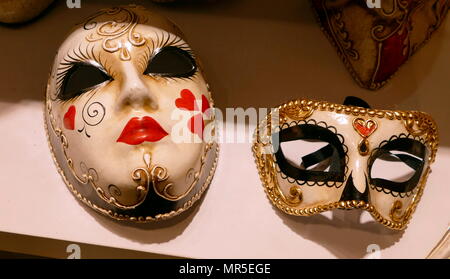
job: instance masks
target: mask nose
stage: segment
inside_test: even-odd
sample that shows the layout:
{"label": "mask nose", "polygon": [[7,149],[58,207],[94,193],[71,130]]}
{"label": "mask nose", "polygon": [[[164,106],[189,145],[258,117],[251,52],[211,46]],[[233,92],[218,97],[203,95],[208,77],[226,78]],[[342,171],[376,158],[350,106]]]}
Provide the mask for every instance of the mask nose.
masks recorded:
{"label": "mask nose", "polygon": [[353,176],[353,171],[350,175],[344,188],[344,190],[341,196],[340,201],[351,201],[349,200],[362,201],[368,203],[369,197],[369,190],[367,177],[368,176],[364,175],[365,180],[361,183],[365,183],[364,188],[364,192],[360,192],[360,191],[362,184],[358,187],[355,186]]}
{"label": "mask nose", "polygon": [[118,99],[117,104],[117,109],[121,109],[126,107],[130,107],[134,109],[140,109],[157,110],[158,108],[157,97],[143,80],[141,75],[137,72],[135,67],[130,63],[126,63],[129,65],[125,66],[124,73],[126,73],[122,82],[121,92]]}

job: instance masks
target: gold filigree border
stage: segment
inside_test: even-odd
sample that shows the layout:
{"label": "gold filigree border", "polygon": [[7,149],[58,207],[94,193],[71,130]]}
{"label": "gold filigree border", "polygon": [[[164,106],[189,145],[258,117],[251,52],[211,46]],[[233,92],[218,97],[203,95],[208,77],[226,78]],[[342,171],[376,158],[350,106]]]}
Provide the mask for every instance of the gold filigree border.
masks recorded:
{"label": "gold filigree border", "polygon": [[[44,117],[44,125],[46,133],[47,141],[54,162],[65,184],[77,198],[85,204],[101,214],[106,215],[114,219],[123,221],[130,221],[140,223],[163,220],[171,218],[178,215],[187,210],[197,201],[198,201],[211,182],[217,166],[220,147],[217,143],[212,142],[207,144],[205,148],[205,154],[202,154],[202,160],[206,159],[206,155],[212,148],[216,147],[213,156],[215,157],[208,175],[204,183],[197,193],[194,194],[192,198],[177,209],[163,214],[159,214],[154,217],[150,216],[134,216],[119,214],[110,210],[101,207],[93,203],[88,199],[80,194],[67,178],[66,174],[60,166],[55,156],[53,147],[50,140],[50,136],[48,128],[48,122],[52,116],[49,110],[51,104],[49,100],[45,100]],[[212,106],[213,102],[211,102]]]}
{"label": "gold filigree border", "polygon": [[154,221],[165,220],[171,218],[180,214],[189,209],[195,202],[199,200],[205,190],[207,189],[211,182],[215,172],[217,166],[218,160],[218,156],[220,149],[219,145],[215,144],[215,148],[214,159],[213,164],[205,181],[205,182],[198,192],[188,201],[184,203],[181,207],[177,209],[167,213],[156,215],[155,217],[147,216],[131,216],[127,215],[119,214],[98,206],[80,194],[68,180],[64,172],[56,159],[53,148],[51,145],[48,130],[47,120],[44,118],[46,134],[47,136],[47,142],[49,146],[53,160],[56,166],[58,171],[62,177],[66,185],[77,198],[85,204],[101,214],[106,215],[114,219],[122,221],[129,221],[141,223]]}
{"label": "gold filigree border", "polygon": [[[333,112],[348,115],[376,118],[402,121],[406,128],[412,135],[424,137],[426,142],[432,152],[429,157],[430,163],[434,162],[439,142],[438,132],[438,128],[436,123],[431,116],[426,113],[418,111],[384,110],[362,108],[362,107],[349,106],[331,103],[324,101],[317,101],[305,99],[300,99],[296,100],[293,100],[279,106],[266,116],[266,120],[270,119],[275,114],[279,113],[279,122],[282,123],[286,122],[290,118],[295,117],[297,120],[300,117],[308,118],[315,110]],[[297,116],[293,113],[298,110]]]}
{"label": "gold filigree border", "polygon": [[[315,101],[303,99],[299,99],[281,105],[268,114],[256,129],[252,149],[259,176],[269,200],[278,208],[289,215],[302,216],[309,216],[334,209],[360,209],[368,211],[376,221],[391,229],[398,230],[403,230],[409,222],[421,198],[430,170],[429,166],[424,172],[422,179],[419,183],[417,192],[414,196],[411,204],[405,210],[404,218],[398,219],[398,221],[392,221],[385,218],[377,211],[373,205],[360,201],[343,201],[299,209],[291,206],[279,189],[274,184],[274,176],[271,169],[270,162],[270,158],[273,154],[262,154],[262,151],[268,143],[260,141],[260,131],[267,129],[271,130],[271,125],[270,120],[273,114],[279,114],[279,118],[280,124],[288,121],[289,116],[297,116],[292,112],[297,110],[302,114],[308,117],[316,110],[333,112],[342,114],[358,116],[367,116],[402,121],[408,131],[416,131],[418,135],[424,136],[431,151],[428,159],[430,163],[434,162],[438,145],[438,137],[437,126],[433,119],[426,113],[414,111],[395,111],[368,109],[357,107],[334,104],[322,101]],[[396,209],[396,203],[394,203],[391,211]]]}

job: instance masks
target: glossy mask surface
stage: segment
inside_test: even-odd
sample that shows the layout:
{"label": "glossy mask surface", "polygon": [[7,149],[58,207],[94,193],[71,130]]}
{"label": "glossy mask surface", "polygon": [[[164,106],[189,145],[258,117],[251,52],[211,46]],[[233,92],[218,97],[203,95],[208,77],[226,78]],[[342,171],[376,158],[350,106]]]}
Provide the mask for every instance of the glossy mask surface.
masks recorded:
{"label": "glossy mask surface", "polygon": [[202,134],[207,126],[214,131],[211,94],[194,55],[178,28],[172,22],[140,7],[130,6],[102,10],[77,27],[61,46],[55,60],[47,88],[46,115],[48,136],[55,159],[65,182],[76,196],[92,208],[116,219],[142,222],[171,217],[189,208],[202,194],[209,184],[216,166],[218,146]]}
{"label": "glossy mask surface", "polygon": [[269,199],[281,210],[292,215],[307,216],[333,209],[363,209],[369,211],[377,221],[392,229],[404,229],[409,221],[422,194],[430,168],[430,164],[434,161],[438,143],[437,126],[428,114],[417,112],[386,111],[303,100],[297,100],[278,107],[261,123],[257,131],[253,148],[259,173]]}

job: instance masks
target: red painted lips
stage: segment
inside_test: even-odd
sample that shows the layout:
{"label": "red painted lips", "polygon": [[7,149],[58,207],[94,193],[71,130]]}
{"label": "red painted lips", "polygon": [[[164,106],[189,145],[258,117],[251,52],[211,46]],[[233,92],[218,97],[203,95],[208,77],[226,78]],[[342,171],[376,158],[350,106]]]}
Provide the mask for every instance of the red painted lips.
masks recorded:
{"label": "red painted lips", "polygon": [[117,140],[117,142],[122,142],[131,145],[137,145],[143,143],[144,141],[151,142],[157,142],[169,134],[160,126],[160,125],[156,120],[148,116],[139,118],[137,117],[130,119]]}

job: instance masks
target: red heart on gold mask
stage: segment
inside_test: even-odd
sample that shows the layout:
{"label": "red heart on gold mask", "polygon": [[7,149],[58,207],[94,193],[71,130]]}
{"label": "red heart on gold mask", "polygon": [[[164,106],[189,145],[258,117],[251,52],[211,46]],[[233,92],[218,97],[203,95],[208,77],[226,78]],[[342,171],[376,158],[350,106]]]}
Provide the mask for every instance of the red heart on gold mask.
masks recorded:
{"label": "red heart on gold mask", "polygon": [[64,127],[69,130],[74,130],[75,126],[75,121],[76,109],[74,105],[70,106],[68,110],[65,114],[63,119]]}
{"label": "red heart on gold mask", "polygon": [[355,120],[354,118],[353,125],[354,129],[363,137],[366,138],[370,136],[377,128],[377,124],[375,121],[371,120],[370,119],[365,121],[364,119],[360,118],[356,118]]}

